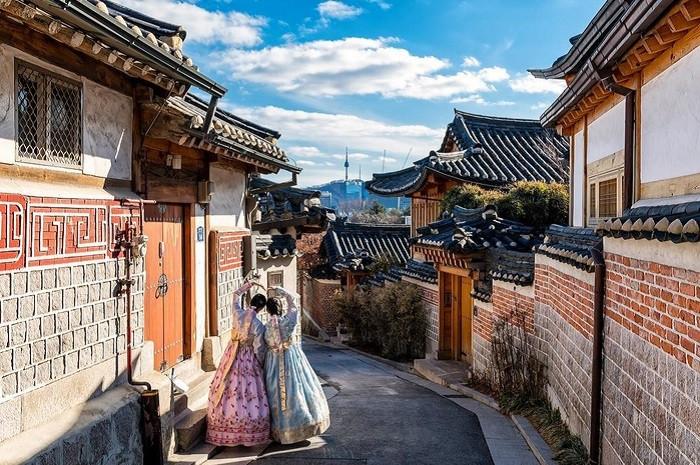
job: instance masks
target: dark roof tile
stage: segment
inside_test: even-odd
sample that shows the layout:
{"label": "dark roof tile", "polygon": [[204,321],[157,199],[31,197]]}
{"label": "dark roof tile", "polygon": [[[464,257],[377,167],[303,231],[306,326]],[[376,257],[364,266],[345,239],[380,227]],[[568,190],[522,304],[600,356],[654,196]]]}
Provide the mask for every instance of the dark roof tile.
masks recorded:
{"label": "dark roof tile", "polygon": [[409,258],[409,244],[410,226],[404,225],[374,225],[349,223],[339,220],[332,223],[324,238],[323,249],[329,264],[335,271],[339,271],[348,269],[354,271],[364,271],[380,257],[385,257],[394,265],[404,265]]}

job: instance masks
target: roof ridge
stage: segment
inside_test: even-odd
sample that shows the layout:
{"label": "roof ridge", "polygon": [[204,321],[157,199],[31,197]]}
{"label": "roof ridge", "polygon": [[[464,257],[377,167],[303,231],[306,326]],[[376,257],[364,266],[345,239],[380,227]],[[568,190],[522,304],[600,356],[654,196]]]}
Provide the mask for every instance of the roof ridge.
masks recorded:
{"label": "roof ridge", "polygon": [[[216,116],[230,119],[229,123],[237,125],[242,129],[246,130],[261,138],[270,137],[277,139],[281,138],[281,134],[277,131],[233,114],[233,113],[223,109],[218,105],[216,111]],[[199,97],[189,92],[182,98],[187,102],[196,106],[206,111],[208,108],[208,103]]]}
{"label": "roof ridge", "polygon": [[131,20],[137,22],[139,26],[149,27],[150,26],[156,26],[157,28],[163,30],[161,32],[179,36],[183,41],[186,37],[187,33],[183,26],[167,22],[145,14],[110,0],[89,0],[94,4],[101,2],[105,4],[110,9],[124,16],[125,15]]}
{"label": "roof ridge", "polygon": [[477,114],[463,111],[456,108],[454,110],[456,115],[478,123],[485,123],[489,122],[500,123],[512,123],[520,125],[528,124],[529,125],[535,125],[545,130],[538,119],[515,118],[486,115]]}

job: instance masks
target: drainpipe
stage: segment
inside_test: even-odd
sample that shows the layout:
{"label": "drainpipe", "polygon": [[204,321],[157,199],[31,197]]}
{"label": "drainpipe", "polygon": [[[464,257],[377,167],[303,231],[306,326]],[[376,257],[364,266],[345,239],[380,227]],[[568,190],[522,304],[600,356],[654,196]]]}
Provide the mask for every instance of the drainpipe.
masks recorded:
{"label": "drainpipe", "polygon": [[636,90],[619,85],[613,79],[612,74],[608,73],[602,79],[603,86],[608,90],[617,94],[625,97],[625,117],[624,140],[624,174],[623,197],[623,210],[630,209],[634,201],[634,155],[636,116]]}
{"label": "drainpipe", "polygon": [[593,338],[592,369],[590,439],[589,446],[589,465],[599,465],[601,448],[601,420],[602,398],[603,358],[603,346],[605,299],[605,272],[606,268],[603,253],[603,241],[601,240],[592,248],[592,255],[594,262],[594,274],[595,278],[594,291]]}
{"label": "drainpipe", "polygon": [[[127,363],[127,382],[132,386],[145,388],[140,392],[141,416],[141,427],[143,446],[144,463],[159,465],[163,465],[162,429],[159,408],[159,391],[152,388],[151,383],[134,380],[132,362],[132,332],[131,328],[132,308],[132,287],[134,283],[131,273],[131,268],[134,263],[133,250],[137,244],[134,237],[136,228],[130,217],[119,245],[125,256],[126,272],[125,278],[120,280],[121,288],[120,293],[126,297],[126,341]],[[138,207],[142,231],[144,222],[144,203],[156,203],[152,201],[146,201],[139,199],[122,199],[121,205],[131,209]]]}

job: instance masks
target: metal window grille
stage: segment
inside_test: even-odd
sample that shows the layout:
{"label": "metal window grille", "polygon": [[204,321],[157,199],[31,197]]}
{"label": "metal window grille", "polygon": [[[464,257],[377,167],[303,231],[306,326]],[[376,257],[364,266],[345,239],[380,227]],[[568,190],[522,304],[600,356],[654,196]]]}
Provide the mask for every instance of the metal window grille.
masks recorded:
{"label": "metal window grille", "polygon": [[589,196],[590,196],[589,209],[589,218],[595,218],[597,217],[596,206],[596,184],[594,183],[589,186],[590,191]]}
{"label": "metal window grille", "polygon": [[283,286],[283,279],[284,277],[283,272],[268,272],[267,275],[267,281],[268,287]]}
{"label": "metal window grille", "polygon": [[81,88],[79,84],[21,62],[16,62],[16,108],[17,160],[75,168],[82,166],[81,115]]}

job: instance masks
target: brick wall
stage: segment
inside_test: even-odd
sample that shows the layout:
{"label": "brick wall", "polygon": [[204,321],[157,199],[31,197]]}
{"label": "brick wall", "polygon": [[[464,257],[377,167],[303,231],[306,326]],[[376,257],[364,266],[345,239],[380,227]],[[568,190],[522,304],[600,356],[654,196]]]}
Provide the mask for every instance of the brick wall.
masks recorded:
{"label": "brick wall", "polygon": [[687,465],[700,463],[700,350],[700,267],[697,262],[700,251],[697,244],[649,243],[607,238],[605,243],[607,272],[606,287],[606,323],[604,344],[605,360],[603,422],[605,464],[641,464],[654,463]]}
{"label": "brick wall", "polygon": [[[21,401],[26,394],[110,360],[115,360],[126,351],[126,297],[119,295],[119,280],[126,275],[125,262],[116,249],[115,243],[128,218],[138,223],[138,212],[122,208],[116,201],[33,198],[2,194],[0,198],[0,259],[2,266],[0,273],[0,407],[12,410],[20,409]],[[143,344],[144,271],[143,263],[139,262],[132,269],[134,284],[132,288],[132,338],[136,348]],[[22,421],[9,421],[17,416],[7,416],[8,420],[0,430],[0,441],[17,434],[25,428]]]}
{"label": "brick wall", "polygon": [[211,271],[210,276],[216,281],[211,284],[216,293],[211,300],[216,303],[217,326],[219,335],[230,330],[232,325],[231,316],[233,311],[234,293],[242,284],[243,276],[243,239],[251,234],[246,230],[234,230],[232,231],[211,231],[210,236],[211,258],[210,263]]}
{"label": "brick wall", "polygon": [[589,439],[591,376],[593,297],[593,285],[594,275],[538,254],[536,258],[535,277],[535,296],[534,319],[537,350],[543,363],[547,366],[547,395],[554,407],[558,409],[574,434],[578,434],[587,446]]}
{"label": "brick wall", "polygon": [[315,322],[329,334],[335,334],[340,317],[338,313],[333,307],[333,300],[335,293],[341,289],[340,281],[336,280],[331,280],[317,279],[309,277],[304,277],[304,299],[303,303],[305,311],[308,311]]}
{"label": "brick wall", "polygon": [[421,299],[427,314],[428,324],[426,335],[426,358],[430,358],[437,359],[439,348],[439,332],[440,328],[439,315],[439,293],[437,284],[430,284],[403,276],[402,281],[411,283],[417,286],[421,294]]}

